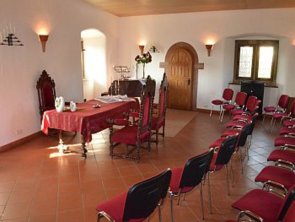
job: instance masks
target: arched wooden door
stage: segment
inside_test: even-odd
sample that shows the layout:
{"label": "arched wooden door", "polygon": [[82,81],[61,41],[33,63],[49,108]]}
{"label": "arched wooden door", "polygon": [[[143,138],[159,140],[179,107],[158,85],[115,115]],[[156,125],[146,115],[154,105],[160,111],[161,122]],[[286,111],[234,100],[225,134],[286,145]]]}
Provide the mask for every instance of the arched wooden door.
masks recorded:
{"label": "arched wooden door", "polygon": [[169,85],[167,105],[170,108],[182,109],[187,110],[192,110],[194,95],[193,97],[194,81],[194,69],[195,57],[188,46],[184,43],[178,43],[170,48],[167,53],[165,61],[165,72],[166,72]]}

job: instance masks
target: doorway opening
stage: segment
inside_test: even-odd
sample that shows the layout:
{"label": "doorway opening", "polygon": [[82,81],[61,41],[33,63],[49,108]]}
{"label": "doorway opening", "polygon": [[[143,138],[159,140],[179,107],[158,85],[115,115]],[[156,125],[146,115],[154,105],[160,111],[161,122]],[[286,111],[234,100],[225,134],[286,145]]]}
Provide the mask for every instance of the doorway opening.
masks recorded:
{"label": "doorway opening", "polygon": [[171,46],[168,51],[165,57],[165,72],[166,72],[169,85],[168,95],[167,102],[167,106],[170,108],[189,110],[195,110],[197,102],[196,100],[197,96],[198,65],[199,60],[197,53],[193,47],[189,44],[184,42],[180,42]]}
{"label": "doorway opening", "polygon": [[107,85],[106,59],[106,38],[103,33],[96,29],[86,29],[81,32],[81,57],[83,80],[83,95],[86,100],[92,99],[98,96],[103,92],[106,91]]}

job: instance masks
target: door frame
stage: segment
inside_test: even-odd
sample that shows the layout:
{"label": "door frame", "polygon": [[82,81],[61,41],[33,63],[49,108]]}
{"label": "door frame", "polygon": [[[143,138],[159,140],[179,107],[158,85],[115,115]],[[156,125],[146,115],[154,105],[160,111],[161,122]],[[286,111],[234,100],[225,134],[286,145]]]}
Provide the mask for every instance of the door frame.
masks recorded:
{"label": "door frame", "polygon": [[[174,48],[180,48],[184,49],[189,52],[192,57],[193,62],[192,73],[192,99],[191,104],[192,110],[197,110],[196,103],[197,105],[197,95],[198,77],[198,64],[199,62],[198,55],[195,49],[189,44],[185,42],[179,42],[174,44],[168,49],[168,50],[165,57],[165,64],[168,64],[168,59],[170,55]],[[165,66],[165,73],[167,71],[166,68],[168,66]]]}

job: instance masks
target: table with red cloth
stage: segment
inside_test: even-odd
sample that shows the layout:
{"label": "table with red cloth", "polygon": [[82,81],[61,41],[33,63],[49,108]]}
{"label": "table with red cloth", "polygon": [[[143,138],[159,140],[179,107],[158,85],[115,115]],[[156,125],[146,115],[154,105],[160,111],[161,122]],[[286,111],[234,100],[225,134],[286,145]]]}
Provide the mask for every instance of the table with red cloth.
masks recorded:
{"label": "table with red cloth", "polygon": [[41,130],[46,134],[48,134],[48,130],[49,128],[72,132],[79,132],[82,136],[82,146],[83,152],[82,156],[86,157],[87,150],[85,146],[85,142],[90,142],[92,139],[92,134],[96,133],[105,129],[109,127],[107,119],[112,119],[120,117],[124,113],[129,111],[134,104],[134,100],[111,103],[104,103],[98,100],[91,100],[84,103],[77,103],[77,110],[74,112],[67,110],[63,112],[57,112],[55,109],[44,112],[42,121]]}

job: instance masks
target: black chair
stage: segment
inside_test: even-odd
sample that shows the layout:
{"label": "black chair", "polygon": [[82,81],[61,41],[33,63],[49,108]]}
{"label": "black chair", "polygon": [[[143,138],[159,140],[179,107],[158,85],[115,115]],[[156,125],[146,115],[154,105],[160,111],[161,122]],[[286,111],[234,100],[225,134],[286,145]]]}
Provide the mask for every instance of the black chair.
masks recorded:
{"label": "black chair", "polygon": [[210,212],[212,212],[212,200],[210,182],[210,173],[213,173],[220,170],[225,166],[226,170],[226,178],[228,195],[230,194],[229,187],[229,174],[227,164],[229,163],[232,156],[236,149],[237,144],[238,140],[238,135],[234,135],[236,136],[231,136],[226,138],[222,141],[221,145],[216,147],[211,147],[209,148],[214,148],[214,152],[210,166],[210,168],[208,174],[207,173],[208,182],[209,202]]}
{"label": "black chair", "polygon": [[171,171],[169,168],[160,174],[144,181],[138,183],[130,187],[128,191],[117,196],[103,203],[99,204],[96,208],[98,212],[97,217],[97,222],[103,217],[109,221],[120,222],[131,221],[133,220],[137,222],[143,221],[150,216],[157,207],[159,211],[159,221],[161,221],[161,206],[166,196],[168,190],[171,177]]}
{"label": "black chair", "polygon": [[202,181],[209,169],[210,164],[213,154],[213,148],[207,152],[203,154],[190,158],[186,163],[184,167],[172,169],[172,175],[170,185],[170,190],[169,192],[171,200],[171,213],[172,221],[174,221],[173,210],[173,197],[178,197],[178,206],[180,202],[180,196],[190,191],[200,183],[200,191],[202,211],[202,215],[204,220],[203,194],[202,189]]}

